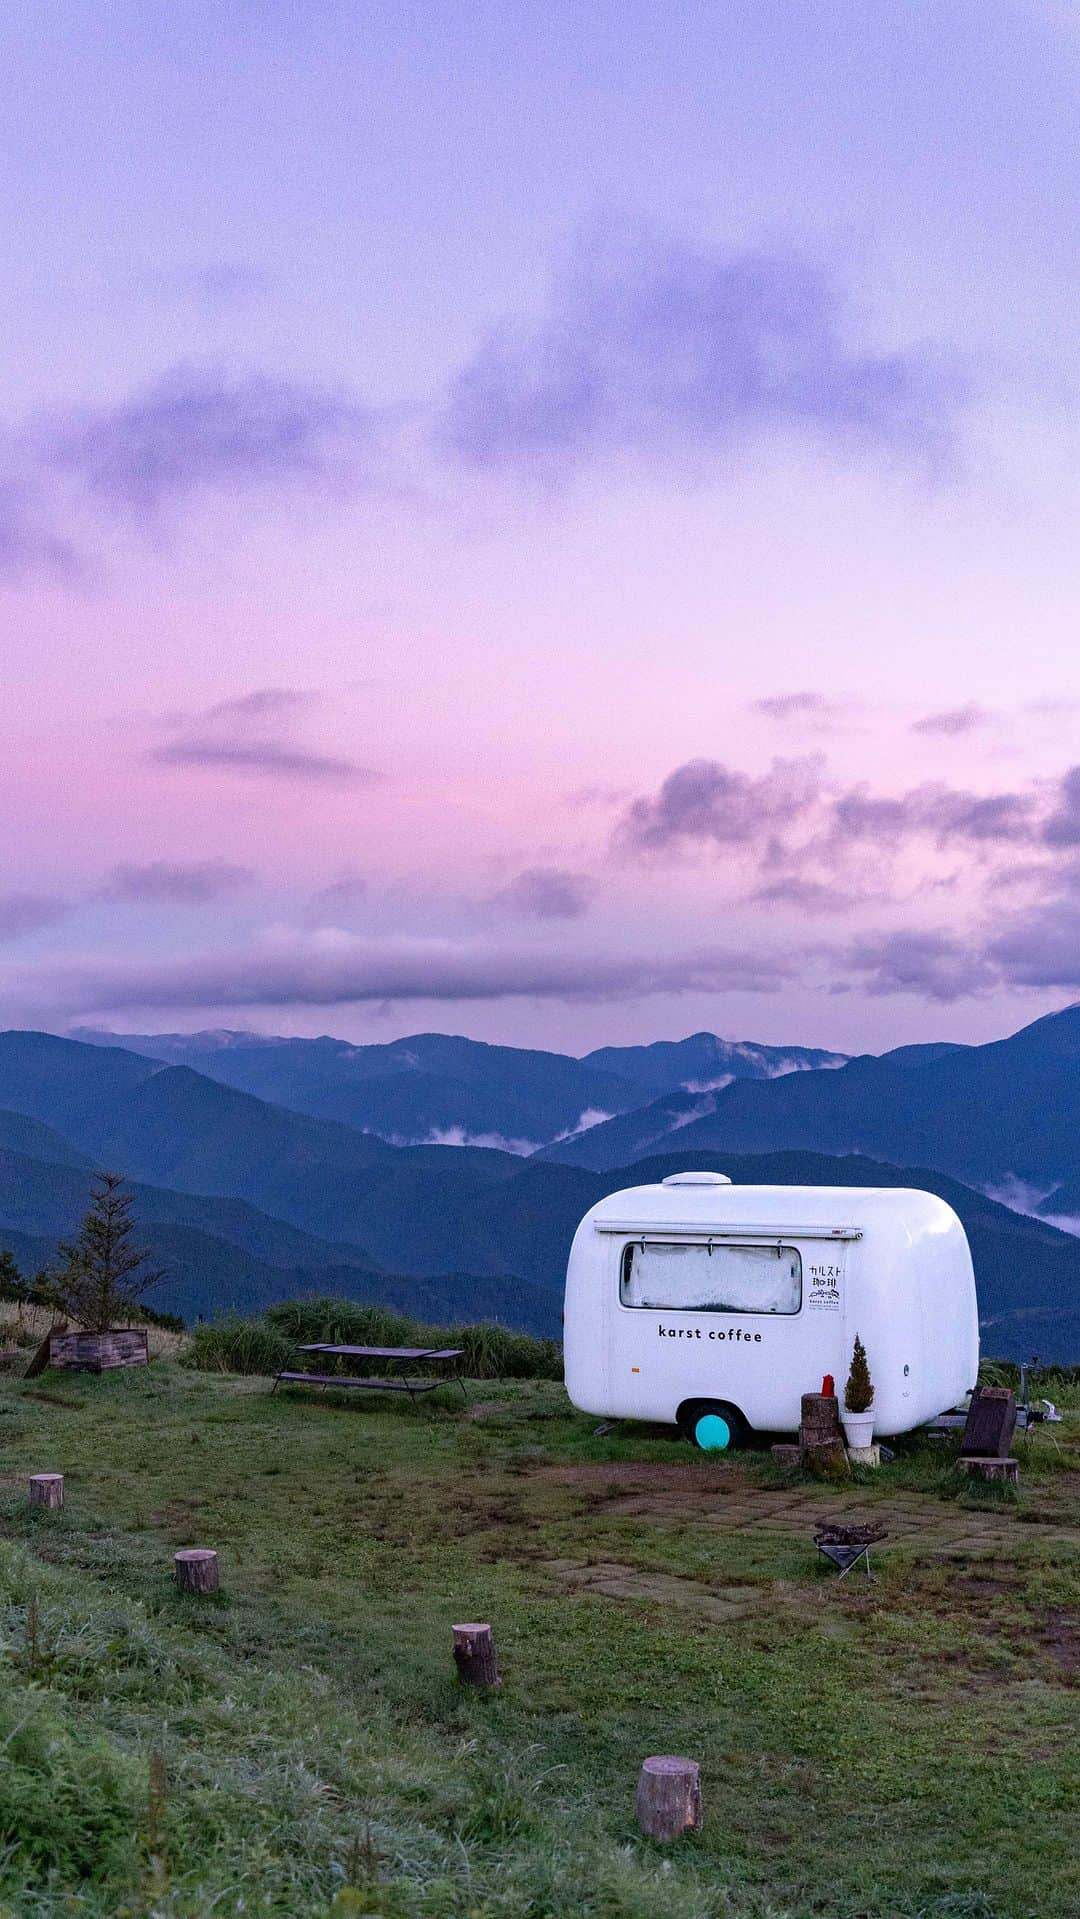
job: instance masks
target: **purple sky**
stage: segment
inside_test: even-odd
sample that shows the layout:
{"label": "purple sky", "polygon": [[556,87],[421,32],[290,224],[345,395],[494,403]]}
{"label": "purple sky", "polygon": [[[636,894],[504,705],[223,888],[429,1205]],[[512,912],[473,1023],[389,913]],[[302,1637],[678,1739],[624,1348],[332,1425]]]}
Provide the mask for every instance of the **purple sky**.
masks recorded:
{"label": "purple sky", "polygon": [[875,1050],[916,1037],[991,1038],[1080,995],[1080,688],[1077,678],[1079,23],[1070,0],[875,0],[566,3],[189,0],[182,8],[65,0],[0,22],[6,93],[0,589],[3,595],[6,821],[0,888],[0,1013],[8,1023],[174,1027],[225,1024],[366,1038],[431,1027],[570,1050],[709,1027],[730,1036]]}

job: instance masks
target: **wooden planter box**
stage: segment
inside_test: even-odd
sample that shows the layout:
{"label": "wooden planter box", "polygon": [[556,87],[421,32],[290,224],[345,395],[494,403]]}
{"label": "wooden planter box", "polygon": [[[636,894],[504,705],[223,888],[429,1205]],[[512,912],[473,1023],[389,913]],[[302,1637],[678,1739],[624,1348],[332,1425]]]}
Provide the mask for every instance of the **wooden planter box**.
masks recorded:
{"label": "wooden planter box", "polygon": [[146,1364],[148,1360],[148,1330],[144,1327],[113,1329],[103,1332],[74,1332],[54,1333],[49,1336],[48,1364],[55,1368],[99,1373],[112,1368]]}

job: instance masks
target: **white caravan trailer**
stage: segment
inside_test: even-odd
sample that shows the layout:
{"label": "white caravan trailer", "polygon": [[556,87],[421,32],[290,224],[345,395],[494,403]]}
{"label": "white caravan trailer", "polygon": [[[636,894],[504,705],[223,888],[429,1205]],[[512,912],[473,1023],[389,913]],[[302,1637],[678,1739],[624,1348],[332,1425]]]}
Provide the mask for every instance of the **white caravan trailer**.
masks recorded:
{"label": "white caravan trailer", "polygon": [[801,1397],[831,1373],[842,1395],[856,1333],[866,1347],[874,1388],[874,1431],[883,1438],[910,1430],[954,1406],[976,1382],[979,1346],[974,1272],[963,1226],[948,1204],[924,1191],[889,1188],[736,1186],[716,1172],[683,1172],[662,1181],[611,1193],[590,1210],[576,1232],[569,1258],[564,1316],[565,1378],[572,1403],[588,1413],[677,1424],[702,1446],[737,1444],[747,1430],[797,1432]]}

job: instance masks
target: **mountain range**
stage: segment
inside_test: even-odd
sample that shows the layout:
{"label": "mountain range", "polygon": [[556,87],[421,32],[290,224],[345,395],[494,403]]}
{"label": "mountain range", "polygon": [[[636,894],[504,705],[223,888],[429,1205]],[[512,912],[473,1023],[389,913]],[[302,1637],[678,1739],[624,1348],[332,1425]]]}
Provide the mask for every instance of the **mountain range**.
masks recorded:
{"label": "mountain range", "polygon": [[1031,1188],[1033,1204],[1050,1213],[1068,1212],[1080,1169],[1080,1006],[1041,1019],[1007,1039],[981,1046],[905,1048],[898,1053],[854,1058],[833,1072],[788,1075],[763,1082],[737,1081],[709,1093],[668,1093],[648,1106],[601,1123],[577,1139],[549,1145],[545,1156],[602,1170],[659,1149],[677,1133],[680,1149],[752,1152],[800,1148],[831,1153],[861,1153],[898,1163],[932,1166],[969,1183],[992,1188]]}
{"label": "mountain range", "polygon": [[379,1045],[355,1045],[327,1036],[314,1039],[276,1038],[229,1031],[155,1035],[107,1035],[83,1029],[75,1037],[109,1049],[118,1047],[173,1065],[181,1065],[234,1088],[318,1118],[335,1120],[386,1139],[390,1144],[473,1144],[527,1154],[677,1089],[722,1086],[736,1079],[761,1079],[845,1063],[846,1056],[814,1049],[768,1047],[699,1033],[679,1042],[600,1050],[580,1059],[556,1053],[498,1046],[442,1034],[422,1034]]}
{"label": "mountain range", "polygon": [[[44,1264],[82,1216],[94,1167],[120,1169],[134,1184],[140,1232],[167,1275],[153,1303],[191,1317],[317,1291],[385,1301],[437,1319],[489,1316],[536,1331],[557,1332],[567,1248],[578,1219],[602,1193],[686,1166],[707,1166],[749,1182],[918,1185],[942,1194],[964,1219],[975,1258],[986,1346],[997,1353],[1080,1356],[1080,1239],[992,1197],[995,1186],[1052,1216],[1079,1210],[1080,1010],[1070,1009],[989,1047],[910,1046],[876,1059],[722,1041],[709,1034],[649,1047],[604,1049],[585,1060],[428,1035],[368,1049],[331,1040],[269,1041],[242,1035],[148,1036],[115,1044],[36,1033],[0,1033],[0,1240],[25,1268]],[[389,1111],[393,1082],[402,1082],[398,1112],[425,1117],[436,1081],[444,1117],[469,1092],[472,1129],[491,1139],[509,1114],[530,1140],[568,1115],[587,1124],[527,1156],[492,1145],[394,1144],[369,1126],[373,1085]],[[606,1104],[592,1125],[579,1101],[602,1088]],[[276,1100],[231,1083],[229,1075],[278,1090]]]}

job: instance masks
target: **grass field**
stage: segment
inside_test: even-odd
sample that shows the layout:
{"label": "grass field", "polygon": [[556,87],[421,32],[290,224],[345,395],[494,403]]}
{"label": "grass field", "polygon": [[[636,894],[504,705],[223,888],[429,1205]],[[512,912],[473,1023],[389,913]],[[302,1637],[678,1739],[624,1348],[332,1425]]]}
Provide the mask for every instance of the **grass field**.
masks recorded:
{"label": "grass field", "polygon": [[[707,1458],[668,1436],[627,1428],[599,1437],[553,1382],[474,1386],[468,1408],[440,1393],[422,1405],[269,1394],[266,1380],[197,1374],[164,1357],[142,1373],[0,1381],[0,1598],[4,1670],[0,1699],[0,1915],[373,1915],[421,1919],[811,1919],[1073,1919],[1080,1907],[1075,1821],[1078,1798],[1080,1417],[1020,1441],[1021,1492],[962,1490],[941,1447],[925,1442],[865,1483],[834,1491],[783,1476],[766,1457]],[[703,1763],[704,1832],[664,1851],[637,1837],[631,1799],[641,1758],[669,1750]],[[877,1515],[891,1529],[872,1584],[818,1572],[810,1536],[821,1514]],[[497,1695],[461,1691],[449,1655],[453,1622],[491,1620],[505,1677]],[[183,1599],[170,1582],[172,1551],[193,1543],[220,1550],[224,1591],[216,1601]],[[24,1477],[32,1470],[64,1470],[68,1504],[61,1515],[29,1512]]]}

